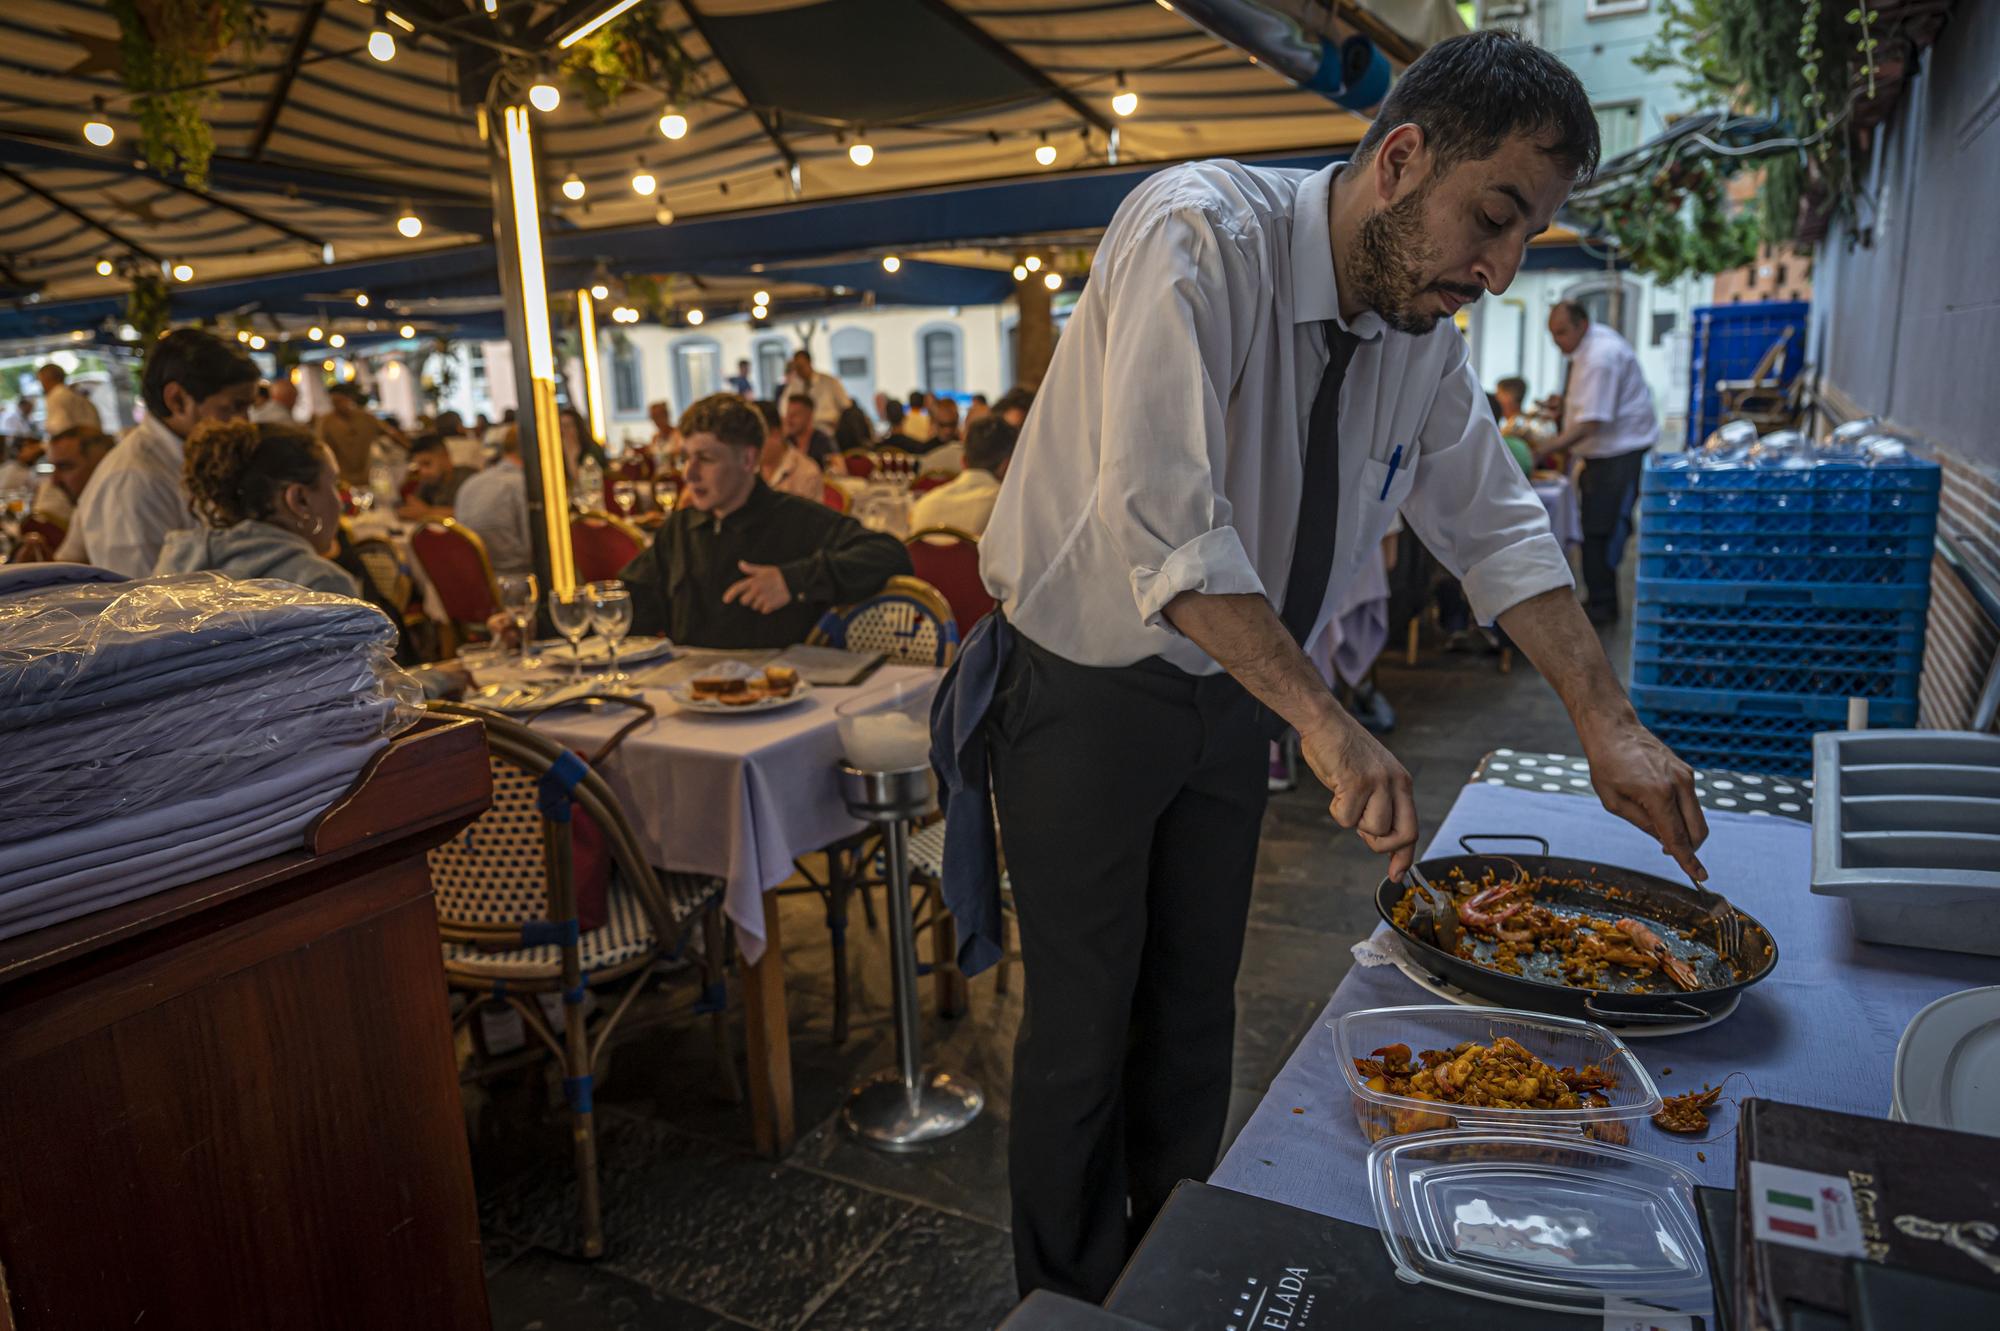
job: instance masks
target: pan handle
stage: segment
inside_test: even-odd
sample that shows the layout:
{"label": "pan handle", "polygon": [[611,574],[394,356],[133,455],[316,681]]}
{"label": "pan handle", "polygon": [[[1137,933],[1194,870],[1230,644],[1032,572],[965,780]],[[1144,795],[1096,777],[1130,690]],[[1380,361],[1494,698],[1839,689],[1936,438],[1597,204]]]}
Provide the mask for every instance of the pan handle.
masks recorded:
{"label": "pan handle", "polygon": [[1708,1021],[1714,1014],[1684,1000],[1676,999],[1664,1007],[1637,1009],[1600,1005],[1593,994],[1585,1000],[1584,1008],[1586,1016],[1594,1020],[1618,1023],[1649,1025],[1676,1024],[1691,1021]]}
{"label": "pan handle", "polygon": [[1470,843],[1476,841],[1529,841],[1539,844],[1540,854],[1546,857],[1550,852],[1550,844],[1546,838],[1533,834],[1506,834],[1462,834],[1458,839],[1461,848],[1469,854],[1479,854]]}

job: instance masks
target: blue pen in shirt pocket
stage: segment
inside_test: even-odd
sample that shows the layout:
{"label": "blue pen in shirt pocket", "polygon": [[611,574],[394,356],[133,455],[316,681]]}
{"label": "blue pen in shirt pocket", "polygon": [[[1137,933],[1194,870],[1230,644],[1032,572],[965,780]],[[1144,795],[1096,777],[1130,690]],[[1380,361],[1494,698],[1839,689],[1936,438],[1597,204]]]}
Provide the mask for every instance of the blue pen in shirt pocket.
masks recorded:
{"label": "blue pen in shirt pocket", "polygon": [[1385,502],[1397,470],[1401,462],[1404,450],[1403,445],[1397,444],[1393,450],[1380,494],[1377,502]]}

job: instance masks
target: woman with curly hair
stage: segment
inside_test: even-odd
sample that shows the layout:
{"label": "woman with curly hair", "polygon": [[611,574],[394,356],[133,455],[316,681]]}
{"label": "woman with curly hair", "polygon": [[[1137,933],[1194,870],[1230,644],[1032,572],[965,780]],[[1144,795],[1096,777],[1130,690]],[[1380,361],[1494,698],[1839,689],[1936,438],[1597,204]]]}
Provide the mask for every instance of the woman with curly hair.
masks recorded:
{"label": "woman with curly hair", "polygon": [[294,424],[235,421],[205,422],[186,442],[183,477],[191,505],[205,526],[169,533],[154,571],[158,573],[216,571],[238,579],[273,578],[323,592],[359,597],[361,589],[352,575],[325,555],[337,548],[340,510],[336,466],[328,448]]}

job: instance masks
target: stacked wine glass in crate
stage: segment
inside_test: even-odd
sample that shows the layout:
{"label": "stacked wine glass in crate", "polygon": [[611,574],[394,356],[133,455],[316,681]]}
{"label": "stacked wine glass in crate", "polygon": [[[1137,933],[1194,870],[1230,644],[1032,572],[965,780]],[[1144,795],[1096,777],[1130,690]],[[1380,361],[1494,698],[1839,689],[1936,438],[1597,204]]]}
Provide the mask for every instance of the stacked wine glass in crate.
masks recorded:
{"label": "stacked wine glass in crate", "polygon": [[1852,699],[1865,700],[1871,727],[1914,725],[1940,481],[1937,464],[1912,456],[1905,440],[1868,419],[1847,423],[1817,442],[1791,430],[1759,436],[1748,422],[1727,423],[1695,450],[1651,458],[1640,485],[1640,542],[1631,693],[1641,719],[1695,766],[1810,777],[1813,733],[1846,727]]}

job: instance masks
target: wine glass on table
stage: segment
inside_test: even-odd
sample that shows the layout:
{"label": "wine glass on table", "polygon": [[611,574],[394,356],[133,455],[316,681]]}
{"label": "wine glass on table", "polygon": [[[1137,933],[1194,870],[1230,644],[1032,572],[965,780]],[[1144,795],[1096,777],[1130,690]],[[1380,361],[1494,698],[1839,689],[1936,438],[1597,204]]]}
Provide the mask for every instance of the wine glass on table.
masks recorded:
{"label": "wine glass on table", "polygon": [[632,626],[634,612],[630,592],[621,581],[611,580],[587,584],[589,624],[607,641],[610,668],[607,678],[612,684],[623,682],[627,677],[620,671],[617,655],[618,644],[626,637]]}
{"label": "wine glass on table", "polygon": [[557,632],[569,642],[572,648],[573,680],[580,680],[582,676],[581,643],[588,634],[591,626],[591,598],[585,586],[577,586],[566,590],[554,589],[549,593],[548,604],[551,620]]}
{"label": "wine glass on table", "polygon": [[628,479],[619,479],[613,483],[612,490],[613,502],[620,516],[630,519],[638,504],[638,487],[636,482]]}
{"label": "wine glass on table", "polygon": [[529,668],[528,647],[536,609],[540,600],[537,577],[531,573],[500,574],[496,579],[501,609],[518,634],[515,656],[516,665],[523,669]]}

